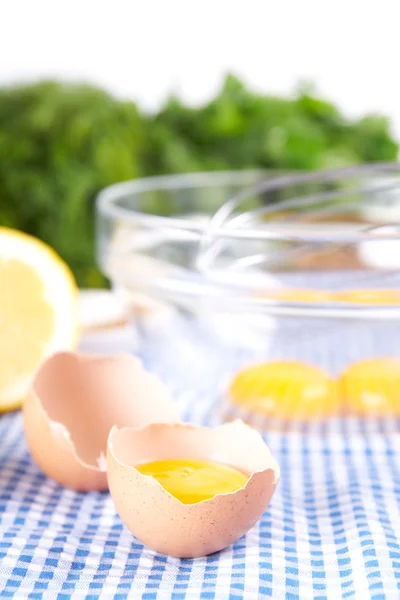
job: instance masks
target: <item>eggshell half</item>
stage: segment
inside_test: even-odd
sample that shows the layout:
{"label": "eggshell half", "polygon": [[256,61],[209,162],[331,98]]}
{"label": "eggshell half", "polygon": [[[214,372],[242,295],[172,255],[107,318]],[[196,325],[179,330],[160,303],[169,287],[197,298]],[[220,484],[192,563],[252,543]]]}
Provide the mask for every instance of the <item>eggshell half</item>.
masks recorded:
{"label": "eggshell half", "polygon": [[[241,421],[235,421],[212,429],[185,424],[152,424],[140,430],[113,428],[110,433],[107,454],[107,468],[110,491],[117,510],[123,522],[138,539],[149,547],[158,552],[180,558],[199,557],[215,552],[233,543],[248,531],[262,515],[270,501],[279,478],[279,467],[259,434]],[[166,458],[193,458],[210,460],[231,465],[249,474],[249,478],[244,488],[229,494],[222,494],[196,504],[183,504],[169,493],[152,477],[142,475],[133,465]]]}
{"label": "eggshell half", "polygon": [[23,406],[24,429],[28,446],[35,462],[47,475],[63,485],[79,491],[108,489],[105,457],[108,435],[113,425],[141,427],[153,422],[175,422],[179,420],[178,411],[161,382],[155,377],[144,370],[139,360],[129,355],[104,356],[86,355],[65,352],[56,354],[47,360],[38,371],[29,394]]}

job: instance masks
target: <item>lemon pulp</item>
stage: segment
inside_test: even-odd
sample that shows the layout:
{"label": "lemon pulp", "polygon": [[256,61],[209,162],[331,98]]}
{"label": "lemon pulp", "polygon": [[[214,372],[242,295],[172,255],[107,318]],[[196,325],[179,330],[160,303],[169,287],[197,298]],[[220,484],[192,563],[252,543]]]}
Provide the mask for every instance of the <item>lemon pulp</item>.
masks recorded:
{"label": "lemon pulp", "polygon": [[46,356],[58,350],[67,350],[73,348],[76,340],[76,324],[77,290],[72,276],[68,268],[58,255],[41,241],[23,233],[10,229],[0,227],[0,412],[17,408],[26,395],[37,367]]}
{"label": "lemon pulp", "polygon": [[245,486],[248,478],[244,473],[233,467],[217,462],[192,459],[165,459],[134,466],[141,474],[153,477],[173,496],[185,504],[194,504],[212,498],[218,494],[232,493]]}
{"label": "lemon pulp", "polygon": [[0,389],[4,390],[11,386],[16,377],[29,375],[37,366],[51,337],[54,326],[54,313],[52,308],[46,300],[43,282],[31,268],[21,262],[13,260],[8,262],[0,262],[0,282],[8,282],[2,288],[0,298],[0,313],[4,318],[1,323],[0,354],[2,361],[0,372]]}

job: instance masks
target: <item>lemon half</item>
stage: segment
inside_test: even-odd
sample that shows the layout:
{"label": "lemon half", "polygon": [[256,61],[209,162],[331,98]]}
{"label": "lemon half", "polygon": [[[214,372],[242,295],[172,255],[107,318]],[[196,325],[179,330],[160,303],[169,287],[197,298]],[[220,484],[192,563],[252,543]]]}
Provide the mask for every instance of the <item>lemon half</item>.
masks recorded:
{"label": "lemon half", "polygon": [[41,361],[53,352],[60,350],[70,350],[76,346],[77,338],[77,311],[78,291],[72,273],[62,259],[48,246],[36,238],[15,230],[0,227],[0,412],[12,410],[20,406],[26,395],[35,372]]}

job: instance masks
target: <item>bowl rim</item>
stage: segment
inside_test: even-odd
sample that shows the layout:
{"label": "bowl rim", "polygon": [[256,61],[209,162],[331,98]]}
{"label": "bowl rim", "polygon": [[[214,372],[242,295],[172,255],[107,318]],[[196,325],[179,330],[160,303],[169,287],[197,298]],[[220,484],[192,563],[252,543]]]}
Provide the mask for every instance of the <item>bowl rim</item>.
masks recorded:
{"label": "bowl rim", "polygon": [[199,222],[177,217],[171,217],[144,213],[139,210],[119,206],[115,203],[123,196],[157,190],[188,189],[202,187],[217,187],[221,185],[235,185],[253,177],[265,175],[268,171],[260,169],[247,169],[243,170],[210,171],[161,175],[133,179],[113,184],[104,188],[96,196],[96,210],[101,214],[112,218],[157,225],[161,223],[170,227],[197,232],[203,232],[203,227]]}
{"label": "bowl rim", "polygon": [[[321,223],[311,224],[299,231],[298,227],[294,230],[286,223],[264,223],[260,226],[241,227],[224,226],[224,219],[244,200],[251,194],[263,193],[291,185],[300,185],[304,183],[322,183],[355,176],[382,175],[392,174],[399,178],[397,184],[382,189],[390,190],[400,186],[400,162],[381,162],[317,171],[269,171],[265,169],[253,169],[222,171],[212,171],[154,176],[129,180],[110,185],[102,189],[96,197],[96,210],[99,215],[116,220],[143,224],[149,227],[161,226],[193,233],[200,234],[204,244],[211,236],[213,240],[231,238],[241,240],[317,242],[326,241],[326,227],[321,227]],[[226,185],[244,184],[252,179],[253,184],[245,187],[225,203],[205,222],[179,217],[170,217],[145,213],[137,209],[122,207],[117,204],[118,200],[125,196],[156,190],[188,189]],[[329,228],[330,234],[336,236],[327,241],[349,243],[379,240],[399,241],[399,232],[393,229],[393,224],[384,223],[372,226],[368,224],[344,225]],[[329,198],[332,192],[326,192],[273,203],[264,210],[263,214],[275,212],[278,207],[281,212],[283,207],[292,208],[308,204],[318,198]],[[259,182],[254,182],[257,177],[262,177]],[[354,195],[353,190],[348,195]]]}
{"label": "bowl rim", "polygon": [[[263,227],[230,228],[219,221],[222,212],[231,210],[250,193],[261,193],[285,186],[312,182],[316,183],[329,181],[344,177],[362,176],[373,177],[391,175],[396,177],[396,185],[391,184],[390,189],[400,187],[400,162],[387,162],[351,166],[343,168],[308,172],[301,171],[285,173],[260,169],[203,172],[156,176],[136,179],[114,184],[101,190],[96,199],[97,216],[104,217],[120,223],[143,225],[150,230],[162,229],[180,231],[198,236],[198,244],[213,244],[228,237],[240,240],[263,240],[301,242],[359,243],[380,240],[400,241],[399,228],[380,224],[372,228],[370,224],[348,227],[344,224],[329,228],[329,238],[326,229],[316,222],[316,226],[289,231],[287,223],[263,223]],[[135,286],[140,285],[145,294],[155,294],[162,301],[175,304],[178,298],[190,304],[204,293],[212,304],[228,307],[234,312],[264,312],[270,315],[289,317],[337,318],[363,320],[400,320],[400,306],[331,302],[327,303],[311,302],[284,301],[233,293],[225,284],[215,294],[204,288],[205,282],[195,279],[189,287],[187,281],[183,284],[181,280],[161,275],[154,276],[147,273],[141,277],[135,276]],[[118,206],[117,202],[122,197],[153,190],[165,190],[239,184],[249,181],[255,182],[258,177],[259,183],[240,191],[204,222],[178,217],[168,217],[144,213],[137,209]],[[274,202],[274,210],[288,204],[293,207],[299,198]],[[202,277],[208,268],[197,265],[196,273]],[[382,191],[381,187],[373,187],[368,191]],[[113,281],[113,273],[105,273]]]}

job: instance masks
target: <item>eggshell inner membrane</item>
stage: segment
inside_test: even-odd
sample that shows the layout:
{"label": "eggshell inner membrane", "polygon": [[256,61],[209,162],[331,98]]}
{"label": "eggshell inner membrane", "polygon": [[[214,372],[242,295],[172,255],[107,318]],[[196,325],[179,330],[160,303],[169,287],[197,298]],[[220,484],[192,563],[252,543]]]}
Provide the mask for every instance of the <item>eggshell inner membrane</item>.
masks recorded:
{"label": "eggshell inner membrane", "polygon": [[[254,437],[252,444],[246,448],[244,442],[238,443],[232,437],[232,430],[233,424],[224,425],[214,429],[203,428],[192,425],[178,423],[167,426],[157,424],[137,430],[133,436],[132,431],[128,426],[118,430],[114,428],[109,442],[112,446],[113,454],[118,461],[127,465],[132,465],[173,458],[178,459],[204,459],[233,466],[242,471],[251,474],[276,464],[260,436],[257,452],[254,452]],[[247,433],[243,424],[239,429],[242,437],[250,432],[255,433],[249,426]]]}
{"label": "eggshell inner membrane", "polygon": [[[38,371],[30,394],[24,406],[24,421],[26,437],[34,459],[47,474],[65,485],[78,489],[91,489],[91,482],[83,483],[82,467],[105,471],[105,455],[108,435],[113,425],[139,427],[155,422],[174,422],[179,420],[179,413],[161,382],[143,369],[140,361],[129,355],[111,356],[80,355],[72,353],[59,353],[52,356]],[[104,483],[93,483],[93,490],[107,487],[105,472]]]}

